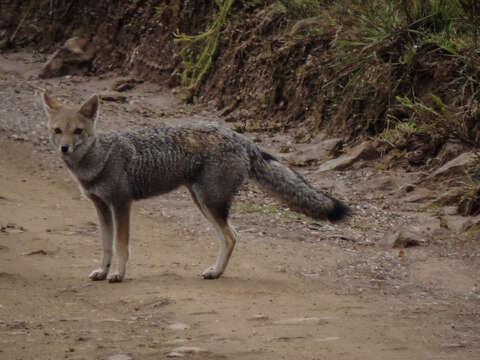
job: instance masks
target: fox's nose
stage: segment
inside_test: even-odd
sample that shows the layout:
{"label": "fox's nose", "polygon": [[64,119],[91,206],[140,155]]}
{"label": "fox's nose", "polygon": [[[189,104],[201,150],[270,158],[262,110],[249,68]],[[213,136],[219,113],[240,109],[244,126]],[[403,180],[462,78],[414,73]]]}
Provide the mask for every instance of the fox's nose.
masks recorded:
{"label": "fox's nose", "polygon": [[69,145],[63,145],[61,146],[61,150],[63,153],[67,153],[69,150]]}

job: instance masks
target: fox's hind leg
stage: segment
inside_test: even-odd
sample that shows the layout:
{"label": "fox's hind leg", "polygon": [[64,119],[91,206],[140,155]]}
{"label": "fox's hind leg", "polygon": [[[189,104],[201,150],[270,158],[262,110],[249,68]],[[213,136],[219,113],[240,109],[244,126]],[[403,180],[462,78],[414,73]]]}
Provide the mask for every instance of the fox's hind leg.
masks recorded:
{"label": "fox's hind leg", "polygon": [[204,191],[197,183],[188,188],[194,201],[204,215],[214,226],[220,241],[219,253],[215,265],[208,268],[202,273],[203,279],[215,279],[221,276],[225,270],[232,253],[237,240],[237,236],[234,229],[230,225],[228,221],[228,214],[233,193],[229,196],[220,200],[213,198]]}
{"label": "fox's hind leg", "polygon": [[90,198],[96,208],[102,234],[103,248],[103,255],[101,268],[93,270],[89,275],[90,279],[96,281],[103,280],[107,277],[111,263],[113,252],[113,224],[111,211],[107,204],[95,195],[91,195]]}

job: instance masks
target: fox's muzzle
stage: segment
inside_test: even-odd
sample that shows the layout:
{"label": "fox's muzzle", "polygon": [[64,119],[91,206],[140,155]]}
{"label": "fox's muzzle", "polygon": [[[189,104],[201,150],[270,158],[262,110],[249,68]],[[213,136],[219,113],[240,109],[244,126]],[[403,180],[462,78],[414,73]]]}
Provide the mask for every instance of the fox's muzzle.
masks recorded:
{"label": "fox's muzzle", "polygon": [[69,145],[62,145],[61,148],[60,147],[62,153],[68,153],[69,149]]}

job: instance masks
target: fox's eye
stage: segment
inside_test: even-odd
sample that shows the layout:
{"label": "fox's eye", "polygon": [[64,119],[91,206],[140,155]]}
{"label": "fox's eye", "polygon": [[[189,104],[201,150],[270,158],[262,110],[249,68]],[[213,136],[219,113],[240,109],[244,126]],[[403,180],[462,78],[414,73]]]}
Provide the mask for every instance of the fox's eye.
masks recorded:
{"label": "fox's eye", "polygon": [[59,128],[55,128],[54,130],[55,134],[61,134],[62,132],[63,131]]}
{"label": "fox's eye", "polygon": [[77,128],[74,130],[74,134],[77,135],[81,135],[83,133],[83,129],[79,128]]}

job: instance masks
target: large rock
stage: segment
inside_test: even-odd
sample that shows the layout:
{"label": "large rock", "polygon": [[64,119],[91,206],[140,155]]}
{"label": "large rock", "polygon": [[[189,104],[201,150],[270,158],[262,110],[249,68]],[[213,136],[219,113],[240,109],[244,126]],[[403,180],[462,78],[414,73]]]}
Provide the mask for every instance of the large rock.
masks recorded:
{"label": "large rock", "polygon": [[476,155],[472,152],[467,152],[460,155],[452,160],[447,162],[443,166],[436,170],[433,174],[434,177],[447,176],[453,175],[464,174],[468,169],[471,166],[477,161]]}
{"label": "large rock", "polygon": [[55,52],[42,69],[39,75],[40,78],[49,78],[61,76],[69,74],[73,74],[77,75],[86,73],[89,69],[92,61],[95,55],[95,47],[92,42],[86,39],[77,37],[73,37],[65,42],[63,46]]}
{"label": "large rock", "polygon": [[480,215],[473,217],[466,217],[458,215],[447,215],[444,217],[447,228],[457,233],[463,233],[468,231],[476,226],[480,225]]}
{"label": "large rock", "polygon": [[322,172],[332,170],[342,170],[347,168],[356,162],[360,160],[371,160],[377,157],[377,153],[373,143],[366,141],[350,149],[343,155],[335,159],[330,160],[322,164],[316,172]]}
{"label": "large rock", "polygon": [[332,156],[332,155],[335,150],[339,145],[343,139],[337,138],[333,138],[331,139],[324,139],[313,141],[309,144],[300,145],[296,146],[298,150],[297,152],[281,156],[285,160],[291,165],[298,166],[302,166],[309,165],[318,161],[323,161]]}

